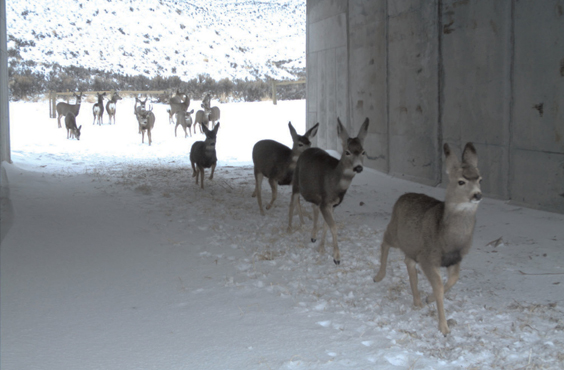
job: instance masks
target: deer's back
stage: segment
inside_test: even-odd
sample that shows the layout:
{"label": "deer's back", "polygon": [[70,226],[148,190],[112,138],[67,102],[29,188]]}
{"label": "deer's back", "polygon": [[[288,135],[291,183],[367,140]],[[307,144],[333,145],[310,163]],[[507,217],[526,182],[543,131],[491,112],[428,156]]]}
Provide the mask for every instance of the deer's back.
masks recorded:
{"label": "deer's back", "polygon": [[384,236],[386,242],[400,249],[409,257],[417,261],[419,254],[423,252],[428,253],[427,249],[433,247],[433,239],[436,239],[444,210],[444,203],[436,199],[423,194],[413,193],[408,193],[401,196],[396,202],[393,208],[391,219]]}
{"label": "deer's back", "polygon": [[346,190],[332,195],[335,199],[328,199],[328,190],[335,188],[330,185],[335,181],[339,181],[340,177],[337,177],[334,171],[338,165],[339,161],[320,148],[309,148],[304,151],[298,159],[294,173],[293,186],[298,188],[300,193],[306,201],[319,205],[324,201],[330,203],[337,205],[341,202],[346,192]]}
{"label": "deer's back", "polygon": [[291,168],[292,156],[292,150],[286,146],[274,140],[261,140],[254,145],[252,154],[255,172],[260,172],[267,178],[275,180],[281,185],[287,185],[292,182],[293,168]]}
{"label": "deer's back", "polygon": [[75,129],[76,127],[76,120],[75,116],[72,112],[68,112],[68,113],[65,117],[65,125],[67,129]]}

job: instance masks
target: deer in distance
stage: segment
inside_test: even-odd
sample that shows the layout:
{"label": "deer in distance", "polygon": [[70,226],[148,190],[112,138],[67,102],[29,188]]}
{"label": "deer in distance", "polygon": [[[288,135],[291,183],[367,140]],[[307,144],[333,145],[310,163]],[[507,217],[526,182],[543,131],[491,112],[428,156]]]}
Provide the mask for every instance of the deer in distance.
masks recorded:
{"label": "deer in distance", "polygon": [[151,146],[152,140],[151,132],[154,127],[155,120],[155,116],[153,112],[152,113],[152,106],[149,110],[141,109],[136,113],[137,121],[138,119],[139,129],[142,135],[142,143],[144,143],[145,132],[147,132],[149,146]]}
{"label": "deer in distance", "polygon": [[190,110],[192,111],[180,111],[176,113],[176,115],[175,138],[177,135],[177,130],[178,126],[181,126],[185,133],[185,138],[187,138],[189,133],[191,138],[192,134],[191,131],[192,123],[192,119],[191,115],[194,111],[194,109]]}
{"label": "deer in distance", "polygon": [[76,126],[76,118],[73,112],[68,112],[66,116],[65,117],[65,124],[67,131],[67,139],[72,138],[76,138],[76,140],[80,140],[81,131],[82,125],[79,127]]}
{"label": "deer in distance", "polygon": [[70,112],[72,112],[76,119],[78,115],[80,110],[82,97],[83,97],[83,93],[81,91],[80,94],[73,93],[73,95],[76,99],[76,104],[72,105],[65,102],[59,102],[56,106],[56,110],[58,114],[57,121],[58,119],[58,128],[62,128],[60,120],[62,116],[66,116]]}
{"label": "deer in distance", "polygon": [[337,228],[333,216],[334,208],[341,203],[355,175],[363,171],[363,162],[366,154],[363,148],[363,144],[367,133],[369,122],[367,117],[363,123],[356,138],[350,138],[339,118],[337,118],[337,132],[342,144],[343,151],[339,160],[335,158],[322,149],[318,148],[308,148],[299,157],[293,174],[291,203],[290,203],[288,232],[292,232],[292,222],[294,207],[297,202],[300,221],[303,225],[303,217],[299,199],[300,194],[308,202],[313,203],[313,228],[310,241],[315,242],[317,233],[317,223],[320,211],[324,220],[322,238],[319,245],[319,252],[323,255],[327,228],[331,230],[333,246],[333,260],[335,264],[340,265],[340,253],[337,240]]}
{"label": "deer in distance", "polygon": [[272,194],[272,199],[265,209],[269,210],[272,206],[277,197],[277,185],[290,185],[293,178],[293,174],[298,158],[302,152],[311,147],[311,139],[317,134],[319,122],[311,128],[302,136],[298,134],[290,121],[288,125],[292,139],[293,145],[291,149],[285,145],[273,140],[260,140],[253,146],[252,157],[254,165],[255,189],[251,197],[257,197],[259,208],[261,215],[265,215],[262,204],[262,199],[261,194],[263,177],[267,178],[271,188]]}
{"label": "deer in distance", "polygon": [[135,98],[134,109],[134,113],[136,116],[138,120],[139,126],[139,134],[141,134],[141,125],[139,121],[139,114],[144,115],[146,112],[146,106],[147,98],[144,99],[146,100],[142,100],[138,97]]}
{"label": "deer in distance", "polygon": [[219,122],[214,126],[213,130],[209,130],[206,126],[201,126],[206,137],[204,141],[197,141],[193,143],[190,153],[190,159],[193,172],[192,177],[196,177],[196,185],[198,185],[199,176],[201,179],[201,188],[204,189],[204,168],[211,168],[211,172],[209,180],[212,180],[217,162],[216,149],[216,137],[220,124]]}
{"label": "deer in distance", "polygon": [[[478,169],[478,162],[476,150],[472,143],[467,143],[462,154],[462,162],[453,154],[448,144],[444,143],[443,150],[446,157],[445,163],[448,180],[444,202],[423,194],[409,193],[400,196],[394,205],[391,218],[383,237],[381,248],[380,268],[373,280],[378,282],[385,278],[389,247],[399,248],[404,254],[413,298],[414,307],[423,307],[418,288],[417,263],[430,283],[433,293],[426,298],[427,304],[436,301],[438,316],[438,328],[445,337],[450,331],[444,312],[444,295],[458,280],[462,258],[468,253],[471,248],[476,219],[477,208],[482,196],[480,183],[482,179]],[[440,267],[446,267],[448,276],[446,284],[443,284],[440,271]]]}
{"label": "deer in distance", "polygon": [[117,101],[122,99],[116,91],[112,95],[111,99],[106,103],[106,110],[108,114],[110,126],[112,123],[112,119],[113,117],[113,122],[115,126],[115,118],[117,107]]}
{"label": "deer in distance", "polygon": [[106,94],[105,92],[101,94],[96,92],[97,96],[97,103],[94,104],[92,109],[94,118],[93,125],[97,122],[99,126],[103,124],[103,118],[104,108],[103,99]]}
{"label": "deer in distance", "polygon": [[[176,96],[172,97],[169,102],[170,108],[168,111],[169,115],[169,123],[172,123],[174,115],[181,111],[187,112],[188,108],[190,104],[190,99],[187,94],[183,94],[177,89]],[[181,98],[182,94],[184,97],[184,99]]]}

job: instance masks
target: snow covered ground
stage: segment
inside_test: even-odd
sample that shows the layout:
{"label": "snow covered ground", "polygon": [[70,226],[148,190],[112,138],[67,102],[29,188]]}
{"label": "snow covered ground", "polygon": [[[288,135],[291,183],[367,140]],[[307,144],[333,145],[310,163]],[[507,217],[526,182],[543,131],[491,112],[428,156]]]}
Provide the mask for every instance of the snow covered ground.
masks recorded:
{"label": "snow covered ground", "polygon": [[[484,199],[479,208],[473,248],[462,264],[460,281],[445,297],[446,317],[457,321],[446,338],[438,332],[435,304],[414,310],[402,253],[392,249],[386,278],[378,285],[371,280],[379,264],[379,245],[395,199],[406,191],[424,192],[442,199],[445,190],[408,182],[369,169],[356,176],[342,204],[336,210],[342,263],[336,267],[329,253],[320,256],[309,239],[311,220],[292,234],[286,233],[289,189],[282,186],[274,208],[261,218],[253,191],[251,151],[255,141],[270,137],[290,145],[289,120],[301,134],[305,131],[305,101],[223,104],[217,147],[219,162],[213,181],[206,180],[204,191],[195,185],[188,158],[191,143],[204,137],[199,133],[193,138],[175,137],[163,105],[154,105],[157,118],[152,147],[142,143],[132,111],[133,100],[120,101],[116,125],[92,126],[91,104],[84,104],[77,121],[83,125],[81,141],[67,140],[65,131],[49,118],[47,102],[10,104],[13,165],[3,164],[15,213],[14,222],[1,246],[1,363],[2,370],[23,369],[431,369],[560,369],[564,367],[564,215],[522,208],[498,200]],[[429,283],[421,275],[419,288],[430,293]],[[271,194],[265,181],[262,194],[266,200]]]}

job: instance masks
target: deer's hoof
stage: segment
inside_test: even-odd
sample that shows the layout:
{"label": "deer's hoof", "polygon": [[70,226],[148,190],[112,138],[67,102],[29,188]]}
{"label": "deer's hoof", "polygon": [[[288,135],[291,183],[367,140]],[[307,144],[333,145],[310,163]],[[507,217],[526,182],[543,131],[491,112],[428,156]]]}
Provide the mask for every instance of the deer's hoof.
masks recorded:
{"label": "deer's hoof", "polygon": [[333,260],[336,265],[340,265],[340,260],[337,260],[335,259]]}

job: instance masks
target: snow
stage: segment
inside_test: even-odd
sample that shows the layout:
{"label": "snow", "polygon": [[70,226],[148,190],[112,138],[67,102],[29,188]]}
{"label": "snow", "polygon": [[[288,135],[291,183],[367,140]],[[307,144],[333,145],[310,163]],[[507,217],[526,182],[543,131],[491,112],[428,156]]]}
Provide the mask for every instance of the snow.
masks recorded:
{"label": "snow", "polygon": [[[1,341],[0,366],[3,370],[20,369],[445,369],[561,369],[564,365],[564,247],[564,215],[522,208],[503,201],[486,198],[480,203],[472,250],[463,262],[459,281],[445,297],[445,311],[452,331],[446,338],[439,332],[434,303],[415,310],[402,257],[398,250],[390,251],[387,277],[377,285],[372,280],[379,265],[379,245],[395,199],[404,192],[422,192],[442,199],[445,190],[413,183],[368,169],[356,176],[342,204],[335,210],[342,265],[333,264],[329,249],[321,256],[309,239],[311,220],[287,234],[289,189],[281,186],[275,206],[261,217],[254,197],[251,152],[254,142],[269,137],[290,145],[289,120],[300,134],[305,132],[305,101],[218,104],[222,115],[217,144],[219,162],[213,180],[206,179],[204,191],[196,186],[188,158],[191,142],[204,139],[201,133],[192,138],[175,137],[163,104],[153,104],[157,119],[152,145],[142,144],[133,113],[132,99],[118,102],[117,125],[93,126],[90,103],[84,103],[77,123],[83,126],[81,140],[66,140],[66,129],[57,129],[56,120],[48,118],[48,102],[10,104],[13,165],[4,163],[15,218],[1,245]],[[431,285],[420,274],[419,289],[429,294]],[[269,200],[270,191],[265,181],[262,196]],[[10,224],[3,216],[3,234]]]}
{"label": "snow", "polygon": [[304,0],[235,1],[217,0],[193,0],[189,1],[149,0],[131,2],[127,0],[99,1],[65,0],[63,8],[60,0],[7,1],[7,25],[8,35],[24,43],[19,49],[14,40],[8,43],[9,49],[17,49],[24,61],[33,61],[32,70],[43,73],[51,71],[44,64],[57,63],[62,66],[78,66],[117,73],[122,75],[177,76],[185,80],[207,73],[214,79],[296,79],[294,72],[303,72],[305,68],[305,33],[306,5]]}

